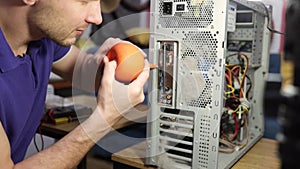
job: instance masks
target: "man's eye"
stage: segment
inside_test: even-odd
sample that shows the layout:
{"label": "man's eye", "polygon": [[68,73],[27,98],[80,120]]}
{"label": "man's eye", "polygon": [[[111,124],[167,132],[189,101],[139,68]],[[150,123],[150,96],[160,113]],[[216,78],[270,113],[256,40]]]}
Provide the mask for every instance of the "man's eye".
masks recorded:
{"label": "man's eye", "polygon": [[89,1],[87,0],[83,0],[80,2],[84,5],[88,4]]}

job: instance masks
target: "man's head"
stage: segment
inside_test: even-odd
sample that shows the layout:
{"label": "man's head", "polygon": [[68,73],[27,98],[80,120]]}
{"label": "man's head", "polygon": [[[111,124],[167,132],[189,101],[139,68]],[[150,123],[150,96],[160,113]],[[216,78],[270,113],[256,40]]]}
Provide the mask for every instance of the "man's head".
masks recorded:
{"label": "man's head", "polygon": [[22,0],[26,3],[31,6],[29,10],[28,21],[30,29],[32,35],[39,34],[39,36],[46,37],[50,38],[59,44],[66,46],[74,44],[76,40],[88,26],[88,24],[101,24],[102,20],[100,5],[99,0]]}

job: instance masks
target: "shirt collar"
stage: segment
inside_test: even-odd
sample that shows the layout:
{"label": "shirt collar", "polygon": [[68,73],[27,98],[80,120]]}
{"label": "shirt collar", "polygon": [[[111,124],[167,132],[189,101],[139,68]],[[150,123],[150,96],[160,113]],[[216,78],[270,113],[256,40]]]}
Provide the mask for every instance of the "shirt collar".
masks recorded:
{"label": "shirt collar", "polygon": [[[14,69],[20,65],[20,57],[16,57],[13,52],[6,39],[0,27],[0,71],[3,72],[5,72]],[[40,48],[40,41],[32,41],[28,46],[27,53],[22,57],[26,58],[28,54],[31,58],[33,55],[37,55],[37,54]]]}
{"label": "shirt collar", "polygon": [[20,64],[16,61],[16,56],[15,58],[14,54],[6,40],[4,35],[0,27],[0,68],[1,72],[5,72],[15,68]]}

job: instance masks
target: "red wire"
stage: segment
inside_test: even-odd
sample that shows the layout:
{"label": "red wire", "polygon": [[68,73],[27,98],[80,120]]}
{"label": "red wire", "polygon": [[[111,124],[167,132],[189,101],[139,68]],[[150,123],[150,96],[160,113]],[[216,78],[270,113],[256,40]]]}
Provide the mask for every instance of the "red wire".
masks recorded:
{"label": "red wire", "polygon": [[53,117],[54,110],[52,109],[50,109],[48,113],[51,120],[54,121],[55,121]]}
{"label": "red wire", "polygon": [[237,136],[238,132],[238,128],[239,128],[237,119],[236,114],[233,113],[232,115],[234,119],[235,129],[234,133],[233,134],[233,138],[232,136],[233,139]]}

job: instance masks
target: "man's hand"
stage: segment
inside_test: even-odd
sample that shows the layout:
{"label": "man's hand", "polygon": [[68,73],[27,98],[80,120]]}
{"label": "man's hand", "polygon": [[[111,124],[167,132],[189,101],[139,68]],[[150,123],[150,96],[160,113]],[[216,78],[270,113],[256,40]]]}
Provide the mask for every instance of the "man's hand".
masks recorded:
{"label": "man's hand", "polygon": [[143,88],[148,79],[150,70],[148,62],[145,59],[145,67],[142,73],[135,80],[128,84],[124,84],[119,82],[115,80],[115,76],[116,62],[114,61],[109,61],[106,56],[103,61],[105,65],[104,72],[101,83],[98,93],[98,104],[99,108],[108,113],[112,114],[116,113],[117,114],[121,114],[125,112],[136,105],[142,102],[145,98]]}
{"label": "man's hand", "polygon": [[[103,57],[109,50],[112,46],[118,43],[123,42],[129,43],[131,42],[122,41],[119,39],[108,39],[100,48],[95,54],[100,56],[97,63],[104,66],[103,70],[103,74],[100,81],[101,81],[98,92],[98,107],[100,111],[106,113],[101,116],[110,116],[105,118],[109,119],[109,117],[115,119],[115,118],[120,119],[124,114],[126,112],[131,108],[143,101],[145,97],[143,88],[148,79],[150,70],[148,61],[145,58],[145,67],[141,74],[133,81],[129,84],[125,84],[118,82],[115,78],[115,72],[117,65],[116,60],[109,61],[108,57],[106,56]],[[113,125],[108,119],[108,124]],[[144,56],[146,57],[146,55],[143,51]]]}
{"label": "man's hand", "polygon": [[[101,77],[99,74],[99,68],[97,74],[97,78],[96,82],[100,82],[99,83],[97,102],[97,106],[94,112],[90,117],[82,126],[90,136],[92,140],[97,141],[99,138],[97,133],[101,133],[105,130],[111,130],[113,125],[125,115],[124,113],[129,111],[129,109],[142,102],[145,97],[143,88],[148,79],[150,70],[149,63],[145,58],[145,67],[138,77],[129,84],[125,84],[118,82],[115,78],[115,71],[117,64],[115,60],[110,61],[106,55],[109,49],[114,45],[120,42],[125,42],[118,39],[108,39],[99,49],[96,53],[97,62],[98,66],[103,64],[103,72],[101,69]],[[94,88],[98,86],[91,83]],[[86,83],[90,83],[90,81],[82,81]],[[94,132],[97,127],[98,131]]]}

